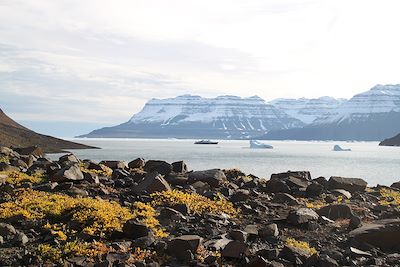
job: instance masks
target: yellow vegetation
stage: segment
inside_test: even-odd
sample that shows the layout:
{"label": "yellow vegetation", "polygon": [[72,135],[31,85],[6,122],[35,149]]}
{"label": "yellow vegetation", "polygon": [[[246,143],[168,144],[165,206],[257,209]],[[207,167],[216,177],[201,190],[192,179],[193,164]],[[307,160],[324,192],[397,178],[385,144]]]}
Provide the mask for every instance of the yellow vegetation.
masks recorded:
{"label": "yellow vegetation", "polygon": [[309,245],[308,243],[303,241],[299,241],[293,238],[287,238],[286,241],[286,246],[296,248],[303,250],[303,251],[307,253],[305,254],[312,255],[317,253],[317,250]]}
{"label": "yellow vegetation", "polygon": [[156,192],[151,194],[152,200],[151,204],[155,207],[160,206],[168,206],[170,207],[179,204],[186,204],[191,212],[197,214],[209,213],[216,214],[222,214],[224,213],[234,217],[238,215],[239,211],[238,209],[234,208],[233,204],[222,197],[216,200],[212,200],[203,196],[193,193],[187,193],[177,190],[168,191]]}
{"label": "yellow vegetation", "polygon": [[82,231],[85,233],[94,235],[96,234],[101,236],[110,231],[116,229],[121,229],[124,222],[133,217],[132,213],[127,208],[121,207],[118,203],[99,199],[83,198],[73,198],[68,196],[37,191],[28,189],[19,190],[13,202],[7,202],[0,204],[0,219],[8,219],[14,217],[21,216],[29,220],[42,219],[42,218],[52,220],[57,222],[63,217],[70,219],[74,222],[78,223],[79,227],[78,231]]}
{"label": "yellow vegetation", "polygon": [[111,177],[112,175],[112,169],[102,164],[100,164],[100,166],[102,170],[90,169],[86,168],[85,164],[81,162],[80,167],[81,172],[86,173],[90,173],[102,176]]}
{"label": "yellow vegetation", "polygon": [[378,202],[382,205],[400,205],[400,192],[396,191],[386,188],[381,188],[380,191],[381,196],[381,200]]}
{"label": "yellow vegetation", "polygon": [[24,173],[15,171],[10,171],[12,172],[0,172],[0,175],[5,175],[7,176],[6,181],[7,183],[19,186],[23,183],[25,182],[29,182],[35,184],[37,184],[42,182],[45,180],[44,176],[40,174],[36,174],[31,176]]}
{"label": "yellow vegetation", "polygon": [[[157,214],[153,207],[148,204],[137,202],[133,204],[132,210],[122,206],[116,202],[99,199],[85,198],[76,198],[59,194],[55,194],[27,189],[18,190],[12,202],[0,203],[0,219],[9,219],[15,217],[22,217],[29,220],[46,219],[54,223],[44,225],[45,228],[50,229],[52,234],[62,241],[67,239],[65,232],[68,234],[73,234],[77,231],[92,235],[97,235],[102,237],[106,234],[114,230],[120,230],[127,220],[136,218],[151,228],[156,236],[163,237],[168,236],[160,227],[159,221],[156,218]],[[68,229],[60,223],[64,220],[69,220],[75,223],[74,229]]]}
{"label": "yellow vegetation", "polygon": [[91,259],[95,258],[96,256],[104,254],[108,252],[109,250],[103,243],[94,241],[95,242],[90,243],[75,241],[71,242],[67,242],[63,244],[58,247],[54,247],[48,244],[40,244],[37,249],[37,255],[41,260],[45,262],[49,261],[55,263],[61,263],[65,259],[72,257],[79,256],[85,256]]}
{"label": "yellow vegetation", "polygon": [[9,164],[9,160],[8,157],[4,156],[0,156],[0,162],[3,162]]}

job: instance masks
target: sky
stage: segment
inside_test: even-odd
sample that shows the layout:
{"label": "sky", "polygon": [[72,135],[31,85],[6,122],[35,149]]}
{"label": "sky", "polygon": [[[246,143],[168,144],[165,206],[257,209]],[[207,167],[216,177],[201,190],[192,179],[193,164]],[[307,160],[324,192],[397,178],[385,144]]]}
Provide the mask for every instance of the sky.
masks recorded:
{"label": "sky", "polygon": [[184,94],[193,94],[209,97],[228,94],[245,97],[257,95],[268,101],[280,97],[289,98],[331,96],[339,98],[349,98],[378,84],[400,83],[399,69],[400,53],[399,17],[400,1],[345,0],[196,0],[112,0],[0,0],[0,107],[14,119],[37,131],[64,137],[87,133],[95,128],[123,123],[142,108],[148,99],[173,97]]}

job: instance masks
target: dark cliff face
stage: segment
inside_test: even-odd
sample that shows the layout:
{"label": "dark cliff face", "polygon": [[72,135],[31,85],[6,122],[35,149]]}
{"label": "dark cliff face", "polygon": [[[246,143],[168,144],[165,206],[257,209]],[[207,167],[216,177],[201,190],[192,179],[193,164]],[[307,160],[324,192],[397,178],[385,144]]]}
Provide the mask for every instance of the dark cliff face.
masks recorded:
{"label": "dark cliff face", "polygon": [[362,120],[356,120],[349,118],[348,120],[344,120],[338,123],[334,122],[329,124],[313,125],[306,126],[302,128],[298,128],[285,130],[272,131],[261,137],[260,139],[274,140],[334,140],[338,141],[343,140],[372,141],[380,141],[396,134],[400,132],[400,112],[391,112],[389,113],[379,113],[370,115],[369,117]]}
{"label": "dark cliff face", "polygon": [[53,137],[40,134],[28,129],[21,125],[16,122],[9,117],[0,109],[0,146],[24,147],[31,146],[38,146],[42,148],[45,152],[60,152],[64,149],[82,149],[95,148],[88,146],[68,141]]}
{"label": "dark cliff face", "polygon": [[397,135],[391,138],[386,139],[379,143],[381,144],[378,145],[383,146],[400,146],[400,134]]}

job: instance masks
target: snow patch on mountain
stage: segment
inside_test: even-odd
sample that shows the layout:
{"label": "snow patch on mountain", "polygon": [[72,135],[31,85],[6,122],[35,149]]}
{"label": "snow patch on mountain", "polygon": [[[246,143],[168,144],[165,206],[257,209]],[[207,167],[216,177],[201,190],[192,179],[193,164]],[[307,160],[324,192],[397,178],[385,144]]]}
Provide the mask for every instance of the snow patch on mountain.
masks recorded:
{"label": "snow patch on mountain", "polygon": [[337,108],[337,114],[332,114],[323,118],[323,117],[313,122],[313,125],[336,123],[338,124],[344,122],[350,123],[353,121],[366,121],[371,115],[376,114],[395,112],[400,112],[400,84],[394,85],[388,84],[390,85],[377,85],[365,92],[355,95],[348,101],[344,103]]}
{"label": "snow patch on mountain", "polygon": [[326,96],[314,99],[302,98],[296,99],[284,98],[280,98],[273,100],[268,103],[278,108],[282,111],[295,118],[298,119],[307,124],[311,123],[317,119],[325,118],[337,114],[337,108],[347,100],[343,99],[336,99],[332,97]]}

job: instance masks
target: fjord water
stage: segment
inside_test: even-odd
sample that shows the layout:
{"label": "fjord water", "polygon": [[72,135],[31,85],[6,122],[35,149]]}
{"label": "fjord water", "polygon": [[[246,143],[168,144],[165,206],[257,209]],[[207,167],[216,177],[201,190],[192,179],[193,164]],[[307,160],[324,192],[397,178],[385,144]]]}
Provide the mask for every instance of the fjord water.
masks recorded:
{"label": "fjord water", "polygon": [[[357,177],[365,179],[371,185],[381,184],[388,185],[396,181],[400,181],[400,147],[380,147],[377,142],[317,142],[295,141],[265,141],[275,149],[249,149],[249,141],[223,140],[217,145],[195,145],[193,140],[159,139],[71,139],[74,141],[102,148],[98,149],[76,150],[72,151],[81,159],[91,159],[96,161],[105,160],[124,160],[128,162],[133,159],[140,157],[147,159],[157,159],[169,162],[184,160],[191,170],[201,170],[213,168],[238,168],[248,174],[250,173],[260,177],[269,178],[272,173],[282,172],[290,170],[309,170],[313,178],[324,176],[328,178],[332,176]],[[352,148],[350,152],[336,152],[331,150],[336,143],[343,148]],[[49,154],[50,158],[57,159],[61,154]]]}

